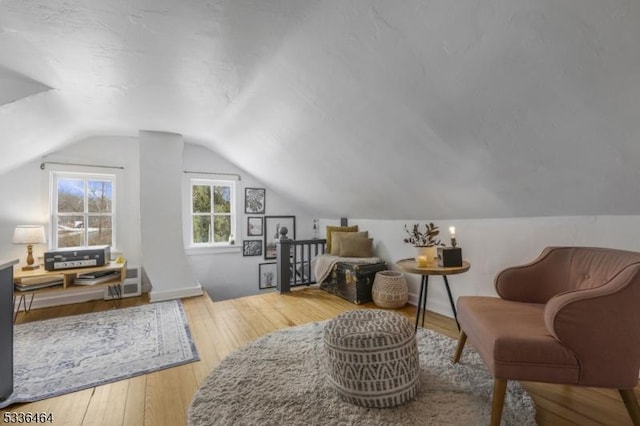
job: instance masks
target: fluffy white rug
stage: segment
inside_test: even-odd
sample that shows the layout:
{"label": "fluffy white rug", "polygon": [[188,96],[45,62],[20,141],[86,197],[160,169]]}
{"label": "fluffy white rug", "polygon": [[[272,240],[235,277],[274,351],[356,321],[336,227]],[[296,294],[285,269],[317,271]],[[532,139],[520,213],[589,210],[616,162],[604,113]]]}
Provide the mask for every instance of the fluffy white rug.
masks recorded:
{"label": "fluffy white rug", "polygon": [[[395,408],[377,409],[359,407],[341,400],[326,378],[322,333],[325,321],[277,331],[260,338],[247,346],[229,355],[205,380],[191,403],[188,421],[189,426],[210,425],[324,425],[328,424],[397,425],[489,425],[491,407],[492,379],[477,353],[467,344],[460,364],[452,364],[451,360],[456,344],[455,340],[426,329],[419,329],[417,335],[421,369],[421,387],[418,397],[411,402]],[[535,409],[532,400],[517,382],[509,382],[503,415],[503,425],[535,425]]]}

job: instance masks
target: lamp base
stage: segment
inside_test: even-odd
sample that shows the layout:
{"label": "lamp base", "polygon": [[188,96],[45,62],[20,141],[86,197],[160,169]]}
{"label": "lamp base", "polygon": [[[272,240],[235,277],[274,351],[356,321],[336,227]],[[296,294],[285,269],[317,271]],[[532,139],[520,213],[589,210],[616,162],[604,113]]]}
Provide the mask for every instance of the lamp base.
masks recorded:
{"label": "lamp base", "polygon": [[37,265],[30,265],[26,266],[23,266],[22,269],[24,271],[28,271],[37,269],[41,266]]}

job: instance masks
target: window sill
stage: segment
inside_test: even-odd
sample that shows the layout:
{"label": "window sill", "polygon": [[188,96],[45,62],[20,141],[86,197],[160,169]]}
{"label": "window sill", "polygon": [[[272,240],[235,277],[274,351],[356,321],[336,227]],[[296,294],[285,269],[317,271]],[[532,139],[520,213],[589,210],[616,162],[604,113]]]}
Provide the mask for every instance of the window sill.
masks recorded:
{"label": "window sill", "polygon": [[202,255],[216,254],[227,253],[240,253],[242,250],[242,246],[238,245],[231,245],[227,246],[205,247],[201,247],[193,246],[185,247],[185,253],[187,256]]}

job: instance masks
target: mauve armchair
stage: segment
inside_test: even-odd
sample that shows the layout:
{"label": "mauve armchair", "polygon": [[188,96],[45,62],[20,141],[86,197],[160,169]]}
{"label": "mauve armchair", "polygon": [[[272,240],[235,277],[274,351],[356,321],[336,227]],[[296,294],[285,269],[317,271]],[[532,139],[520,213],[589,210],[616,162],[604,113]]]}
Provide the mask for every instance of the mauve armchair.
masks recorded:
{"label": "mauve armchair", "polygon": [[506,269],[498,274],[495,281],[495,287],[499,297],[463,296],[457,300],[458,315],[461,331],[453,363],[459,362],[466,340],[477,349],[494,378],[491,425],[500,425],[507,380],[520,380],[618,389],[633,423],[640,426],[640,408],[633,388],[637,385],[640,366],[640,253],[612,249],[584,247],[550,247],[543,250],[537,259],[528,264]]}

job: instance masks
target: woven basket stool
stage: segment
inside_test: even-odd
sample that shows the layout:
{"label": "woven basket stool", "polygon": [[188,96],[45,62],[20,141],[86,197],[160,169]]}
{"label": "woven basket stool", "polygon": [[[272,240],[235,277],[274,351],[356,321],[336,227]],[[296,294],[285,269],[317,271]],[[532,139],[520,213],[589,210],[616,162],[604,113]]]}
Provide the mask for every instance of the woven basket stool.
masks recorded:
{"label": "woven basket stool", "polygon": [[414,330],[406,318],[393,312],[378,310],[356,310],[340,314],[326,324],[323,337],[327,360],[328,379],[343,399],[359,406],[379,408],[387,408],[403,404],[411,400],[417,395],[420,375],[419,358]]}
{"label": "woven basket stool", "polygon": [[372,289],[372,298],[375,305],[384,308],[399,308],[404,306],[408,300],[408,288],[406,280],[403,273],[395,271],[384,270],[376,273]]}

